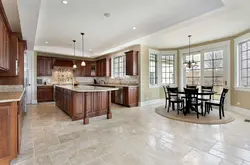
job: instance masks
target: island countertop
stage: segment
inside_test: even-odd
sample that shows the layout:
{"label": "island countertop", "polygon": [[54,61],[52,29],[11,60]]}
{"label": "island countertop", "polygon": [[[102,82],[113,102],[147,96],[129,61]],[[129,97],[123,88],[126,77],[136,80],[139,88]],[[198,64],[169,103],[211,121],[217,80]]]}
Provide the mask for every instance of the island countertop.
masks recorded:
{"label": "island countertop", "polygon": [[20,101],[25,91],[24,89],[23,91],[9,92],[0,92],[0,103],[13,102],[15,102]]}
{"label": "island countertop", "polygon": [[76,92],[99,92],[112,91],[119,90],[119,88],[115,88],[101,87],[93,86],[81,85],[77,86],[69,85],[56,85],[56,87],[58,87],[70,90]]}

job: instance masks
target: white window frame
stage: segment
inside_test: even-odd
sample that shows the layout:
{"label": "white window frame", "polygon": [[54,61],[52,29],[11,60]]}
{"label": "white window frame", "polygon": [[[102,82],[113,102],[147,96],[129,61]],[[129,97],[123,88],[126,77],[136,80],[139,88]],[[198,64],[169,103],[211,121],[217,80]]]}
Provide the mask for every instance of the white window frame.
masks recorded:
{"label": "white window frame", "polygon": [[[164,85],[170,85],[168,84],[162,84],[162,65],[161,56],[164,55],[174,55],[174,84],[169,84],[172,86],[177,86],[177,54],[178,56],[177,51],[178,50],[174,51],[160,51],[152,49],[149,49],[148,60],[149,58],[148,63],[148,74],[149,88],[158,88],[163,86]],[[150,64],[150,54],[156,54],[157,56],[157,80],[158,84],[154,85],[151,85],[150,82],[150,68],[149,70]]]}
{"label": "white window frame", "polygon": [[[115,78],[122,78],[126,76],[126,55],[121,55],[113,57],[111,61],[112,63],[111,67],[112,65],[112,77]],[[114,74],[114,59],[116,58],[120,58],[123,57],[124,58],[123,65],[124,69],[123,67],[124,71],[123,74],[124,72],[123,76],[119,76],[121,75],[119,74],[120,75],[115,77]]]}
{"label": "white window frame", "polygon": [[234,39],[234,89],[238,91],[245,91],[250,92],[250,85],[249,87],[245,87],[240,85],[240,70],[241,66],[240,61],[240,55],[239,44],[246,41],[250,40],[250,33],[248,33],[240,37]]}

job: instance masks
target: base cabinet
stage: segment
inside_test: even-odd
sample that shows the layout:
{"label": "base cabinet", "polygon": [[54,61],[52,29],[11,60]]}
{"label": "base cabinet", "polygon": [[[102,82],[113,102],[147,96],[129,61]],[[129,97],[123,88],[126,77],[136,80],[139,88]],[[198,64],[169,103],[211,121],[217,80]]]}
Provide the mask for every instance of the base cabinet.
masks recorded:
{"label": "base cabinet", "polygon": [[130,107],[138,106],[138,87],[125,87],[123,88],[124,94],[124,105]]}
{"label": "base cabinet", "polygon": [[37,98],[38,102],[40,102],[53,101],[53,86],[38,86],[37,89]]}
{"label": "base cabinet", "polygon": [[0,103],[0,165],[9,165],[11,160],[15,159],[20,152],[21,132],[23,117],[22,112],[23,114],[23,105],[24,103],[23,98],[20,102]]}

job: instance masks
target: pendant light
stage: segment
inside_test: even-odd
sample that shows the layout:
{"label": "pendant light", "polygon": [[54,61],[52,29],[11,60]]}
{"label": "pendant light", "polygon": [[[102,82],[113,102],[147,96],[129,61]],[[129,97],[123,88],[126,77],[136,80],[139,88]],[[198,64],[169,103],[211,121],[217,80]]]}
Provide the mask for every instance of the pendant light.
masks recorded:
{"label": "pendant light", "polygon": [[[82,37],[82,56],[84,57],[84,33],[81,33]],[[83,58],[82,64],[81,62],[81,66],[86,66],[86,64]]]}
{"label": "pendant light", "polygon": [[[73,69],[76,69],[77,67],[76,63],[75,65],[75,60],[73,60]],[[73,40],[74,52],[74,58],[75,56],[75,44],[76,40]]]}
{"label": "pendant light", "polygon": [[196,62],[193,60],[193,55],[192,58],[192,62],[191,60],[190,56],[191,58],[191,51],[190,50],[191,44],[190,43],[192,42],[190,42],[192,35],[188,35],[189,39],[189,61],[185,61],[183,64],[184,69],[185,68],[189,68],[190,69],[198,66]]}

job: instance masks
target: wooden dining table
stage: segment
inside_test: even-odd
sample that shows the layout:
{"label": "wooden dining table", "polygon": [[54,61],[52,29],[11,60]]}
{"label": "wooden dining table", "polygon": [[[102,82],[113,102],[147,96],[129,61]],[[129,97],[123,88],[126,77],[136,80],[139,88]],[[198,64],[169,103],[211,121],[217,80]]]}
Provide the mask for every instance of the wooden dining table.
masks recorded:
{"label": "wooden dining table", "polygon": [[[197,94],[203,97],[204,96],[210,96],[215,94],[218,92],[213,91],[199,90]],[[171,92],[173,93],[177,93],[178,95],[181,94],[185,95],[185,91],[183,90],[179,90],[175,92]],[[183,111],[184,115],[186,113],[190,113],[190,109],[193,109],[193,107],[189,107],[191,108],[186,109],[185,113],[183,109]]]}

